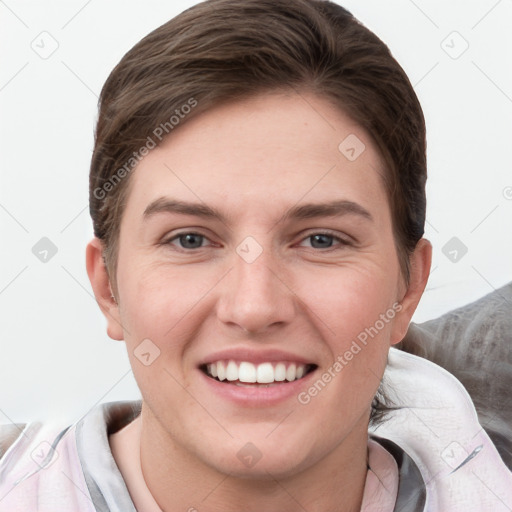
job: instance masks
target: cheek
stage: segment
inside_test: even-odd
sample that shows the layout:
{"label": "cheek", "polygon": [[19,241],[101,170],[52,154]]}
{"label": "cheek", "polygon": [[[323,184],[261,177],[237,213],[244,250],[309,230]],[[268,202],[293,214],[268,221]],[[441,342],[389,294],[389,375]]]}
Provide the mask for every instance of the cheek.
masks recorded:
{"label": "cheek", "polygon": [[[125,339],[130,358],[141,352],[144,343],[151,348],[155,345],[154,351],[160,355],[155,362],[155,368],[163,365],[183,380],[186,376],[185,368],[189,362],[187,349],[190,343],[199,336],[199,332],[212,308],[210,292],[218,281],[217,273],[199,271],[189,272],[182,268],[156,263],[138,262],[134,259],[120,270],[123,280],[120,279],[121,319],[125,332]],[[132,361],[136,367],[140,366],[137,361]]]}
{"label": "cheek", "polygon": [[176,292],[175,287],[167,286],[165,280],[155,278],[154,274],[145,272],[139,273],[134,270],[130,276],[125,277],[120,294],[122,299],[121,315],[124,326],[127,332],[126,341],[133,345],[141,336],[153,339],[157,342],[162,336],[162,330],[169,327],[170,315],[176,314],[176,310],[180,308],[182,303],[176,300],[177,297],[173,296]]}
{"label": "cheek", "polygon": [[124,274],[120,294],[122,298],[121,317],[125,331],[126,348],[134,376],[143,398],[149,404],[159,404],[164,396],[169,405],[176,407],[183,403],[182,386],[187,384],[187,376],[181,364],[190,334],[188,330],[187,316],[194,298],[192,292],[163,272],[155,272],[147,267],[134,265],[130,267],[131,272]]}
{"label": "cheek", "polygon": [[142,257],[123,261],[119,268],[119,289],[122,300],[122,314],[125,326],[129,333],[135,332],[139,335],[152,335],[158,340],[166,333],[180,317],[184,317],[198,299],[198,294],[202,291],[201,278],[193,282],[184,279],[183,272],[180,268],[172,269],[164,265],[158,265],[150,261],[145,261]]}
{"label": "cheek", "polygon": [[[339,272],[336,278],[330,277],[328,292],[316,294],[316,301],[310,303],[318,318],[317,327],[322,333],[330,354],[331,364],[323,370],[325,380],[329,381],[330,392],[324,393],[318,403],[328,407],[334,403],[344,403],[343,411],[333,412],[338,421],[348,411],[352,411],[355,415],[363,413],[369,405],[378,387],[386,365],[393,323],[399,307],[396,301],[396,286],[393,272],[361,272],[351,268]],[[321,382],[317,388],[321,388]]]}
{"label": "cheek", "polygon": [[346,275],[344,280],[337,281],[340,290],[324,298],[322,319],[317,324],[317,328],[322,330],[324,340],[329,351],[329,362],[322,368],[318,380],[308,389],[304,390],[301,403],[312,402],[318,414],[325,410],[330,411],[327,428],[355,421],[362,415],[369,413],[369,407],[379,385],[386,366],[392,328],[397,311],[392,287],[386,282],[387,278],[366,280],[360,277],[350,280]]}
{"label": "cheek", "polygon": [[[356,339],[358,335],[368,329],[376,326],[378,331],[384,334],[389,333],[395,313],[393,308],[397,295],[396,276],[393,268],[386,272],[384,268],[370,266],[362,267],[354,266],[340,269],[336,272],[331,272],[317,275],[315,279],[310,281],[315,283],[315,292],[308,294],[304,285],[304,296],[308,298],[309,304],[318,317],[324,324],[324,329],[336,340],[341,344],[340,349],[350,340]],[[385,317],[384,322],[381,315]]]}

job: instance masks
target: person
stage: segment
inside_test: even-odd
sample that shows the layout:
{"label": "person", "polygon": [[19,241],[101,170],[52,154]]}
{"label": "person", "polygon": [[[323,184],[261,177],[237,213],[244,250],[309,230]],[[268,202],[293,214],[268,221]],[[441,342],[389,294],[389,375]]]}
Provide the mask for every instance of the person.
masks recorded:
{"label": "person", "polygon": [[72,425],[35,422],[1,429],[0,511],[258,511],[504,511],[512,508],[512,475],[505,462],[509,444],[494,430],[493,441],[479,421],[475,404],[457,377],[419,353],[441,332],[409,325],[428,280],[432,248],[424,237],[426,162],[425,123],[420,105],[408,78],[383,42],[340,5],[320,0],[210,0],[193,6],[146,36],[122,58],[103,86],[90,173],[90,208],[95,236],[86,249],[87,271],[110,338],[124,341],[142,400],[103,403]]}

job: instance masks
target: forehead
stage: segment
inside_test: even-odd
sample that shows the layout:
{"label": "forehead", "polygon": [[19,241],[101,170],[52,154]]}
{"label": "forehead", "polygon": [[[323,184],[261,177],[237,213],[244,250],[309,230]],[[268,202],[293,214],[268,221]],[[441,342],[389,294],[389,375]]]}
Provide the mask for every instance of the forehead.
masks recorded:
{"label": "forehead", "polygon": [[194,202],[206,201],[224,209],[232,207],[238,210],[237,215],[246,212],[265,214],[278,210],[280,205],[346,199],[367,205],[374,210],[387,209],[387,202],[381,177],[383,165],[379,154],[367,132],[329,102],[311,94],[268,94],[241,101],[225,104],[202,113],[180,126],[159,146],[142,159],[132,175],[128,205],[137,209],[140,215],[150,202],[167,194]]}

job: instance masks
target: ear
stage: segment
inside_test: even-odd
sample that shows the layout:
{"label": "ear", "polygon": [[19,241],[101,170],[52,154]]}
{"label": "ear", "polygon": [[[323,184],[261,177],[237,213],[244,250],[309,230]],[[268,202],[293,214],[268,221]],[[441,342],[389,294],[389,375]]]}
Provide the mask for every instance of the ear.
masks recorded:
{"label": "ear", "polygon": [[413,253],[410,255],[410,280],[402,300],[400,301],[401,309],[395,317],[391,338],[391,344],[399,343],[406,335],[410,322],[420,300],[426,286],[430,272],[432,255],[432,247],[429,241],[422,237],[418,242]]}
{"label": "ear", "polygon": [[86,266],[89,279],[97,302],[107,321],[107,333],[109,337],[115,340],[124,340],[124,334],[120,318],[119,306],[114,298],[110,282],[103,258],[103,253],[104,247],[102,241],[95,236],[88,244],[86,248]]}

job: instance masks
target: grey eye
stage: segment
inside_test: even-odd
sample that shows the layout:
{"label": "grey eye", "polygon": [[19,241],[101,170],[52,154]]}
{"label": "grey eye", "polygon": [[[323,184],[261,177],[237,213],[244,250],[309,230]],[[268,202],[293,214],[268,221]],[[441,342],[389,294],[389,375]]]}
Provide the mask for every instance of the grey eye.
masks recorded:
{"label": "grey eye", "polygon": [[[332,246],[334,237],[332,235],[324,234],[317,234],[307,237],[311,240],[312,246],[312,247],[319,248],[327,248]],[[317,244],[319,245],[314,245]]]}
{"label": "grey eye", "polygon": [[185,233],[187,234],[182,234],[177,237],[182,247],[190,249],[200,248],[203,244],[204,236],[196,233]]}

